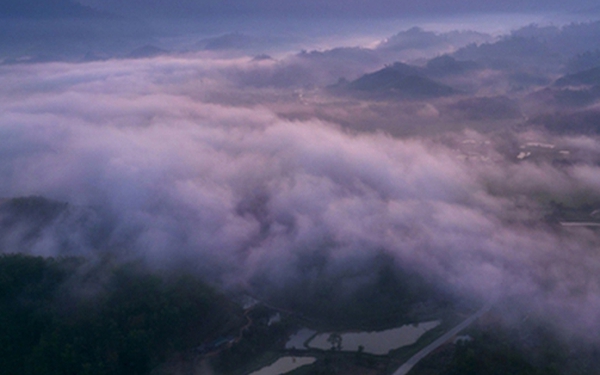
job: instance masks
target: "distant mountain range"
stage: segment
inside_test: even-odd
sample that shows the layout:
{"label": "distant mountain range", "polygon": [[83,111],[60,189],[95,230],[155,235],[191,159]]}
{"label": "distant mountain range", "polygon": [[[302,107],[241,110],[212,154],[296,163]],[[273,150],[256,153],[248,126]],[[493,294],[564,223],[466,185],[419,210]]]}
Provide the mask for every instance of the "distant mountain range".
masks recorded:
{"label": "distant mountain range", "polygon": [[593,68],[572,74],[565,75],[556,81],[554,85],[559,87],[572,86],[577,86],[584,85],[588,86],[596,85],[600,85],[600,66]]}
{"label": "distant mountain range", "polygon": [[545,26],[529,25],[514,31],[494,43],[470,44],[456,51],[452,56],[460,60],[473,60],[488,67],[499,69],[515,69],[524,68],[540,71],[548,70],[557,73],[556,67],[564,68],[565,64],[571,73],[582,68],[590,68],[597,65],[600,60],[600,40],[598,36],[600,32],[600,21],[586,23],[574,23],[560,27],[556,26]]}
{"label": "distant mountain range", "polygon": [[473,70],[482,69],[481,65],[472,60],[460,61],[448,55],[442,55],[428,61],[426,65],[426,71],[428,75],[439,76],[445,76],[463,74]]}
{"label": "distant mountain range", "polygon": [[562,108],[580,108],[585,107],[594,103],[600,98],[600,66],[594,68],[585,70],[575,73],[565,75],[557,80],[551,85],[540,90],[534,92],[528,96],[534,100],[549,106],[558,106]]}
{"label": "distant mountain range", "polygon": [[423,69],[397,62],[373,73],[366,74],[355,80],[350,82],[342,81],[332,87],[333,89],[370,94],[389,96],[398,96],[410,98],[423,98],[448,96],[456,93],[456,90],[451,87],[435,81],[427,77]]}

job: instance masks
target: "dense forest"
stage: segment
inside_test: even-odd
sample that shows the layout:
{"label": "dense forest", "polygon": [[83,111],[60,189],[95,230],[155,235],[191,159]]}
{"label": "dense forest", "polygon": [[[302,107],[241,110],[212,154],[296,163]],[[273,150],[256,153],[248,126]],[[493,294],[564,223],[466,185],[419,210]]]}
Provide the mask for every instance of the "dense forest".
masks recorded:
{"label": "dense forest", "polygon": [[3,374],[148,374],[152,368],[175,354],[187,351],[207,340],[213,339],[238,323],[240,310],[199,280],[188,275],[158,275],[133,264],[116,266],[91,264],[79,258],[46,258],[21,255],[1,255],[0,260],[0,359]]}

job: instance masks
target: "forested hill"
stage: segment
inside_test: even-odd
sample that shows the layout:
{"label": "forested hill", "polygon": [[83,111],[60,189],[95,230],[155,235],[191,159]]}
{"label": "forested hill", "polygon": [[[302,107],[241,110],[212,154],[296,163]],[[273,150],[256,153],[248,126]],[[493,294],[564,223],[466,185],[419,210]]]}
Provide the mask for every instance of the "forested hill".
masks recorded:
{"label": "forested hill", "polygon": [[242,317],[240,309],[192,276],[159,276],[134,265],[117,266],[93,265],[79,258],[45,258],[20,255],[1,255],[0,260],[0,362],[4,374],[121,374],[125,375],[146,374],[155,366],[178,353],[184,353],[237,327]]}

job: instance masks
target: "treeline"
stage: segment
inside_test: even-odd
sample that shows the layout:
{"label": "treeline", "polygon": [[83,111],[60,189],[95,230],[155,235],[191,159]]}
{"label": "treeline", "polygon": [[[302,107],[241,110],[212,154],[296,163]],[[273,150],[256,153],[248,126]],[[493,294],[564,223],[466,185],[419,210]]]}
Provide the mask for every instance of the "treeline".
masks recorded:
{"label": "treeline", "polygon": [[1,255],[0,260],[0,360],[3,374],[78,374],[121,374],[126,375],[147,374],[154,367],[176,353],[187,351],[239,324],[241,320],[241,313],[236,307],[199,280],[189,275],[156,275],[137,265],[92,265],[79,258],[46,258],[21,255]]}
{"label": "treeline", "polygon": [[595,343],[564,337],[543,324],[528,321],[524,321],[511,326],[491,322],[468,329],[469,338],[460,342],[446,345],[417,364],[410,374],[416,375],[564,375],[579,375],[598,374],[600,366],[600,346]]}
{"label": "treeline", "polygon": [[554,342],[546,342],[543,348],[541,342],[536,349],[535,356],[544,355],[545,361],[536,361],[531,358],[535,355],[522,347],[523,343],[510,336],[509,332],[497,329],[489,329],[475,333],[473,341],[457,345],[455,354],[449,366],[439,374],[446,375],[503,375],[507,374],[516,375],[557,375],[561,373],[558,369],[559,356],[564,355],[564,351],[554,346]]}
{"label": "treeline", "polygon": [[438,316],[441,311],[448,309],[452,302],[452,295],[440,287],[407,267],[398,266],[388,255],[379,254],[370,266],[370,274],[364,277],[368,282],[360,280],[353,284],[343,277],[330,277],[320,270],[323,266],[312,266],[308,269],[320,273],[319,278],[299,280],[294,284],[289,284],[283,289],[272,292],[264,298],[271,299],[272,304],[293,312],[313,326],[318,326],[329,329],[346,330],[350,329],[381,330],[409,322],[420,321]]}

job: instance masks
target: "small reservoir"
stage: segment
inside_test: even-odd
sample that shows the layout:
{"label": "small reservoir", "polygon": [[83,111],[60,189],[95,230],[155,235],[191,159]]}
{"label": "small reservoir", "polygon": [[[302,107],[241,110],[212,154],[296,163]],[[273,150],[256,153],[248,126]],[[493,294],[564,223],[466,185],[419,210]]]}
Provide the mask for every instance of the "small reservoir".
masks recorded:
{"label": "small reservoir", "polygon": [[357,351],[361,345],[364,352],[379,355],[384,355],[394,349],[413,344],[424,334],[428,331],[438,326],[441,321],[433,321],[410,325],[406,325],[396,328],[388,330],[376,332],[353,332],[336,334],[334,333],[323,333],[316,335],[313,339],[308,342],[308,347],[316,349],[328,350],[335,346],[343,351]]}
{"label": "small reservoir", "polygon": [[285,349],[295,349],[302,350],[307,348],[304,345],[309,339],[318,332],[311,330],[305,328],[300,330],[290,337],[286,344]]}

